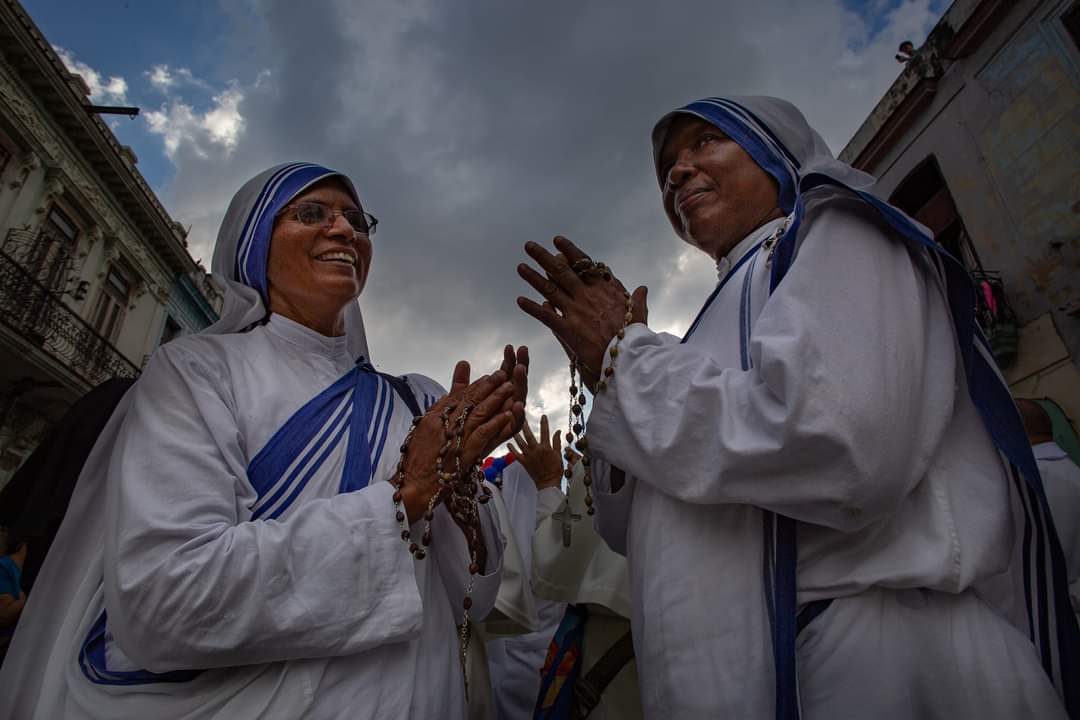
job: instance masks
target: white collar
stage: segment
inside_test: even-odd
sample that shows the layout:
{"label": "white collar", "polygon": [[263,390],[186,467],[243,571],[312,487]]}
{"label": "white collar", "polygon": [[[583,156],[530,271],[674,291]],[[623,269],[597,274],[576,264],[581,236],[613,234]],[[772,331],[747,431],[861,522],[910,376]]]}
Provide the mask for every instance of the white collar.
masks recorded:
{"label": "white collar", "polygon": [[787,217],[781,217],[767,222],[757,228],[736,245],[728,254],[718,260],[716,264],[718,277],[718,281],[723,279],[740,260],[761,241],[767,237],[783,224],[787,222]]}
{"label": "white collar", "polygon": [[272,334],[302,349],[315,354],[330,357],[336,357],[348,354],[346,335],[334,337],[326,336],[304,325],[277,313],[273,313],[265,327]]}
{"label": "white collar", "polygon": [[1065,451],[1053,441],[1042,442],[1031,447],[1036,460],[1060,460],[1067,457]]}

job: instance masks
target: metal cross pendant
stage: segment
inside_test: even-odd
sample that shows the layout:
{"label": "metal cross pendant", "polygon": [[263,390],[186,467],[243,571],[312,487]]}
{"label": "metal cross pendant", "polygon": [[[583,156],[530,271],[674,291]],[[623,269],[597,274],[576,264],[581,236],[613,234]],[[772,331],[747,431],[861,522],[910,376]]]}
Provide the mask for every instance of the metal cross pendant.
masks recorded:
{"label": "metal cross pendant", "polygon": [[561,509],[550,516],[562,524],[562,538],[563,546],[569,548],[571,545],[572,522],[578,521],[583,517],[579,514],[573,513],[569,504],[568,498]]}

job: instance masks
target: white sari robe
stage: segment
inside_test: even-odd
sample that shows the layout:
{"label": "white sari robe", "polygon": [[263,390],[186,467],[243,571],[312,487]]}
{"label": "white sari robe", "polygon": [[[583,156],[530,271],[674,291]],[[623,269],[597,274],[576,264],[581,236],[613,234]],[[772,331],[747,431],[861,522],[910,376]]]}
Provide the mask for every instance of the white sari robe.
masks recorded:
{"label": "white sari robe", "polygon": [[[798,257],[771,296],[766,252],[737,269],[704,314],[689,342],[633,324],[620,345],[613,382],[595,401],[587,430],[595,464],[599,529],[609,545],[630,560],[635,648],[646,718],[773,717],[773,657],[759,552],[746,552],[762,535],[761,507],[798,520],[798,603],[836,599],[797,639],[802,717],[1064,717],[1064,710],[1029,641],[978,596],[979,583],[1005,571],[1013,532],[1005,470],[968,394],[945,296],[924,255],[891,235],[869,205],[827,189],[807,194]],[[723,276],[783,221],[776,219],[747,236],[718,266]],[[748,271],[751,370],[740,369],[740,307]],[[626,470],[627,484],[611,494],[609,464]]]}
{"label": "white sari robe", "polygon": [[[159,349],[130,395],[127,413],[111,451],[104,523],[104,551],[81,584],[84,608],[72,605],[49,653],[48,668],[35,693],[8,687],[0,717],[23,718],[366,718],[463,718],[465,703],[455,623],[460,622],[468,561],[463,537],[442,507],[434,522],[434,542],[426,560],[413,561],[400,535],[389,482],[413,414],[385,380],[378,381],[386,446],[366,488],[338,494],[346,444],[342,442],[277,520],[251,520],[257,494],[245,472],[251,459],[288,418],[354,366],[343,338],[327,338],[276,314],[268,324],[243,334],[187,336]],[[124,686],[90,682],[79,665],[79,650],[103,606],[108,611],[107,659],[109,670],[203,670],[189,682]],[[483,617],[493,605],[499,582],[503,542],[495,515],[488,506],[480,506],[488,564],[473,588],[473,617]],[[414,374],[408,381],[423,407],[444,392],[435,382]],[[40,592],[27,610],[48,613],[50,604],[67,602]]]}

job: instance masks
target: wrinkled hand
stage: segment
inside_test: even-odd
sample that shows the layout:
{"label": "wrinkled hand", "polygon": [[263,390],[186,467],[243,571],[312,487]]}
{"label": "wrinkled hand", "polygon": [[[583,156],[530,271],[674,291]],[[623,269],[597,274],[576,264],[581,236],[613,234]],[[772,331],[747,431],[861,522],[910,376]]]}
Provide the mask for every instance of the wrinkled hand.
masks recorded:
{"label": "wrinkled hand", "polygon": [[442,417],[443,411],[451,405],[456,406],[449,414],[451,431],[457,428],[456,422],[466,405],[473,406],[464,424],[460,455],[451,450],[443,456],[444,470],[453,471],[459,459],[462,472],[466,472],[519,430],[524,421],[524,404],[527,386],[528,350],[524,346],[515,352],[512,346],[506,346],[502,368],[494,373],[470,383],[470,365],[463,361],[456,364],[450,392],[429,409],[414,430],[408,451],[403,457],[405,482],[401,490],[403,504],[410,523],[422,516],[432,498],[441,489],[435,467],[440,451],[447,442]]}
{"label": "wrinkled hand", "polygon": [[515,444],[508,445],[511,451],[533,481],[538,491],[550,487],[559,487],[563,476],[563,466],[560,431],[556,431],[552,437],[549,433],[549,425],[547,415],[542,415],[540,422],[540,439],[538,443],[527,422],[523,425],[522,433],[514,436]]}
{"label": "wrinkled hand", "polygon": [[[571,360],[576,360],[582,375],[582,381],[590,390],[594,390],[602,367],[604,353],[613,338],[624,325],[626,289],[617,278],[606,279],[590,277],[582,280],[571,267],[579,261],[589,261],[589,257],[566,238],[557,235],[553,242],[559,254],[553,255],[540,245],[532,242],[525,244],[526,253],[545,271],[546,277],[524,262],[518,266],[518,274],[546,299],[542,305],[524,297],[518,297],[519,308],[549,327]],[[640,286],[632,294],[631,323],[647,323],[647,288]]]}

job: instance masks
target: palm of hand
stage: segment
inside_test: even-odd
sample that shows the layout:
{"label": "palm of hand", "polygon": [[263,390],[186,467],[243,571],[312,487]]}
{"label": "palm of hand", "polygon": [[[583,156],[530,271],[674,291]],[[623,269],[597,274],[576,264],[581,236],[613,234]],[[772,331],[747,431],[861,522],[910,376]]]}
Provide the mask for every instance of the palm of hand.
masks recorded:
{"label": "palm of hand", "polygon": [[547,275],[542,275],[527,264],[518,265],[518,274],[545,298],[543,306],[526,298],[519,298],[518,303],[522,310],[544,323],[553,333],[572,361],[577,363],[584,385],[594,390],[599,379],[606,348],[621,330],[631,322],[647,322],[646,287],[639,287],[630,295],[623,284],[608,273],[606,278],[576,274],[573,268],[580,263],[592,263],[587,255],[565,238],[557,237],[554,242],[559,255],[553,255],[536,243],[526,244],[526,251],[543,269]]}
{"label": "palm of hand", "polygon": [[538,442],[527,422],[523,425],[521,433],[514,436],[515,445],[509,445],[512,451],[539,490],[559,485],[563,476],[563,468],[560,431],[556,431],[554,436],[550,436],[547,416],[543,415],[540,422],[540,438]]}

